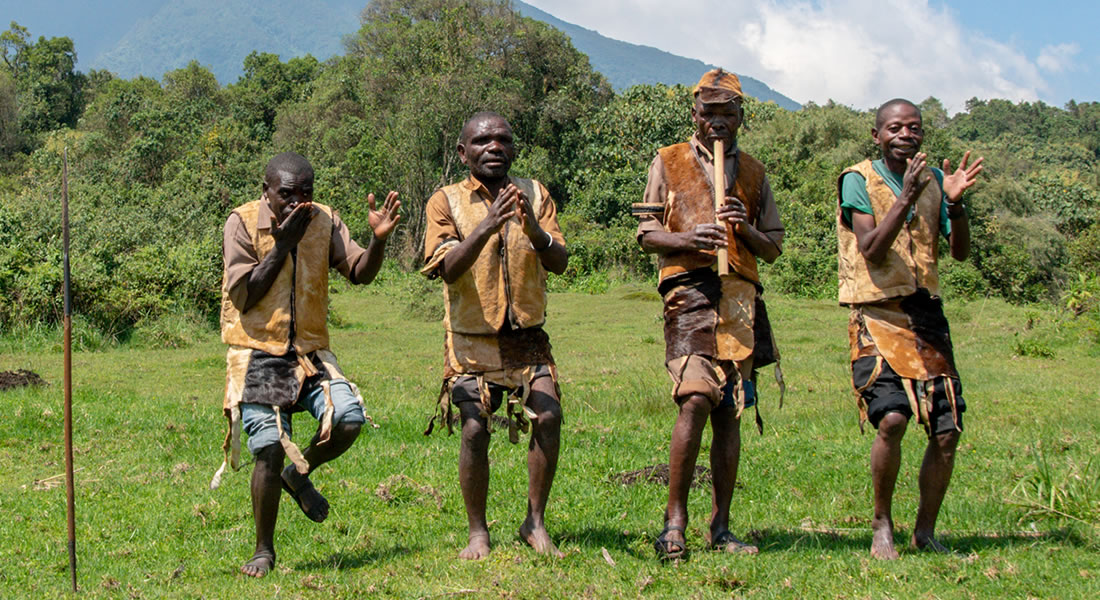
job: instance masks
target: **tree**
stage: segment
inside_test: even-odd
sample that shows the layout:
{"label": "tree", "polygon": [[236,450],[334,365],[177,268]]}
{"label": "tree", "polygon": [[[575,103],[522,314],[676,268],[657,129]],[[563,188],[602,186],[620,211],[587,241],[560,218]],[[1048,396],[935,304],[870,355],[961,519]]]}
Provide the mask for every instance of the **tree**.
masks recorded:
{"label": "tree", "polygon": [[28,30],[12,21],[10,29],[0,35],[0,57],[15,81],[18,94],[19,120],[21,131],[29,135],[44,133],[62,126],[75,126],[83,105],[82,91],[85,81],[84,75],[75,71],[76,55],[72,40],[66,37],[39,38],[37,42],[30,43]]}
{"label": "tree", "polygon": [[[559,168],[569,162],[571,148],[562,143],[580,117],[604,104],[612,96],[605,78],[593,71],[585,56],[574,49],[566,36],[544,24],[518,15],[506,0],[376,0],[364,12],[362,29],[350,45],[350,56],[359,62],[366,113],[382,153],[375,153],[383,162],[387,180],[403,194],[403,210],[406,214],[406,253],[416,256],[422,243],[423,207],[432,191],[463,176],[456,149],[459,132],[466,119],[478,110],[494,110],[510,120],[522,155],[540,155]],[[565,195],[564,176],[558,171],[550,171],[551,179],[544,182],[558,199]]]}

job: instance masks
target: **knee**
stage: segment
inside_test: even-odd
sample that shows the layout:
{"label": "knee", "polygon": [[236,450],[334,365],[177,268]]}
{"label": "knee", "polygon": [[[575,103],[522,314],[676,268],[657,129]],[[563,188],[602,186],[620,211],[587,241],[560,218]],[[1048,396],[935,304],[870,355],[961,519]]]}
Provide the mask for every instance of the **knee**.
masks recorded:
{"label": "knee", "polygon": [[463,419],[462,432],[462,445],[472,451],[479,452],[486,451],[488,447],[490,439],[487,424],[483,418],[479,417],[468,417]]}
{"label": "knee", "polygon": [[276,464],[281,467],[285,457],[285,453],[281,443],[279,441],[275,441],[253,451],[253,455],[258,463],[271,464]]}
{"label": "knee", "polygon": [[713,404],[707,396],[700,394],[692,394],[684,398],[680,403],[680,413],[694,421],[703,421],[709,416],[713,409]]}
{"label": "knee", "polygon": [[736,408],[732,406],[720,406],[711,411],[711,423],[717,437],[734,436],[739,436],[740,417],[738,417]]}
{"label": "knee", "polygon": [[544,394],[545,397],[534,403],[532,407],[536,414],[535,425],[540,428],[549,429],[559,429],[562,421],[562,411],[560,403],[555,399]]}
{"label": "knee", "polygon": [[346,442],[353,442],[359,436],[362,426],[362,422],[349,421],[345,421],[337,424],[333,427],[332,435],[335,439]]}
{"label": "knee", "polygon": [[909,419],[905,414],[898,412],[889,412],[884,415],[879,423],[878,430],[879,437],[893,441],[900,440],[904,435]]}
{"label": "knee", "polygon": [[935,436],[933,441],[937,444],[940,451],[946,460],[953,460],[956,452],[957,445],[960,435],[958,431],[950,431],[950,432],[939,434]]}

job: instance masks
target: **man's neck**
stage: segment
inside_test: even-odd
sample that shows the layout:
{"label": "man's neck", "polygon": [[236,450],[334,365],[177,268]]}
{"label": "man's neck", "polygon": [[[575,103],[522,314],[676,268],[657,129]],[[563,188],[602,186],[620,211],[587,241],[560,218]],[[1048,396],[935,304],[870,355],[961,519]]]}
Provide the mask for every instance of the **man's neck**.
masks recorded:
{"label": "man's neck", "polygon": [[504,176],[504,177],[492,180],[479,180],[486,188],[489,193],[490,197],[495,199],[500,192],[509,182],[508,176]]}
{"label": "man's neck", "polygon": [[899,176],[903,176],[908,166],[906,162],[893,160],[883,155],[882,159],[884,164],[888,170]]}

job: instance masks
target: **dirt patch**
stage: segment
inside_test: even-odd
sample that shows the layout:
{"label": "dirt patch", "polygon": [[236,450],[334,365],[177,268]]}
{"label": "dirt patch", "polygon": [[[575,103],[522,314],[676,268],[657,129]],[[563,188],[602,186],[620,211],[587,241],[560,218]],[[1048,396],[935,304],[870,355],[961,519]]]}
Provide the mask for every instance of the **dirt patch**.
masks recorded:
{"label": "dirt patch", "polygon": [[[612,475],[610,480],[625,485],[634,485],[640,483],[655,483],[666,486],[669,482],[669,466],[665,464],[658,464],[640,469]],[[697,487],[704,484],[709,485],[711,481],[711,474],[709,469],[696,465],[694,472],[692,487]]]}
{"label": "dirt patch", "polygon": [[374,493],[385,502],[392,504],[403,504],[412,502],[423,503],[431,502],[438,508],[442,508],[443,498],[439,491],[429,485],[422,485],[410,478],[402,474],[396,474],[379,483]]}
{"label": "dirt patch", "polygon": [[20,369],[16,371],[10,371],[0,372],[0,391],[16,388],[16,387],[45,385],[46,383],[38,374],[28,370]]}

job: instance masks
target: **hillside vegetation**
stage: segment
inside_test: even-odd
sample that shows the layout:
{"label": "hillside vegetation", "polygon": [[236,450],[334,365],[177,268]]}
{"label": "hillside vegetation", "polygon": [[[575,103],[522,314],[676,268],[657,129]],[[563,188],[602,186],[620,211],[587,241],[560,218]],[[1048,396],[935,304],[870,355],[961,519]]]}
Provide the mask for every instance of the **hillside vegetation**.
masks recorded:
{"label": "hillside vegetation", "polygon": [[[76,51],[69,38],[37,38],[14,23],[0,41],[0,333],[52,325],[61,313],[60,189],[63,151],[68,150],[73,230],[74,305],[80,320],[113,340],[165,322],[212,323],[219,302],[221,226],[232,207],[259,196],[262,165],[275,152],[294,149],[311,159],[317,171],[317,199],[339,209],[358,240],[368,239],[364,196],[394,188],[401,193],[406,220],[389,251],[406,270],[416,267],[422,243],[422,206],[434,188],[465,176],[454,147],[464,118],[481,108],[499,111],[512,121],[521,151],[513,172],[543,180],[559,203],[572,258],[568,273],[553,285],[587,290],[605,287],[608,278],[651,278],[655,268],[634,242],[628,203],[640,198],[655,149],[690,135],[690,94],[684,86],[635,86],[616,94],[563,33],[517,13],[502,0],[375,0],[364,13],[362,26],[343,54],[321,62],[310,56],[283,61],[273,54],[251,53],[239,81],[223,87],[199,62],[154,78],[119,79],[104,71],[76,72]],[[968,263],[942,262],[948,296],[997,296],[1014,303],[1051,302],[1093,321],[1100,338],[1100,103],[1071,103],[1065,107],[975,99],[953,118],[931,97],[922,102],[931,164],[958,160],[967,148],[987,159],[982,184],[965,198],[972,217],[973,257]],[[788,232],[784,255],[762,274],[769,291],[806,298],[831,298],[835,292],[835,185],[842,168],[877,153],[869,134],[873,115],[831,103],[790,111],[749,98],[740,144],[766,164]]]}

